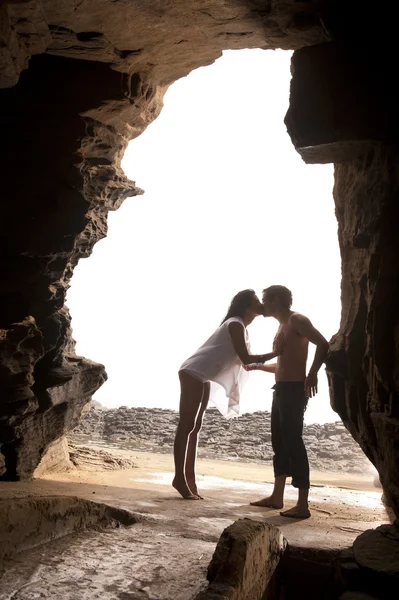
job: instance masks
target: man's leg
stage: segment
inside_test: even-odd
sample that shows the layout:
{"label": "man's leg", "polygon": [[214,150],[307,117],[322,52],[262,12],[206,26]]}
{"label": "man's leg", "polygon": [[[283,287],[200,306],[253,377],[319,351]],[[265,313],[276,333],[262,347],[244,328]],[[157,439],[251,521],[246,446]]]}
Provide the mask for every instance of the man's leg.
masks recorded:
{"label": "man's leg", "polygon": [[194,428],[189,436],[186,458],[185,469],[185,477],[190,490],[201,499],[204,498],[198,494],[196,482],[195,467],[199,434],[202,427],[204,415],[209,402],[210,390],[210,383],[208,382],[204,384],[204,392],[200,407],[196,420]]}
{"label": "man's leg", "polygon": [[271,495],[256,502],[250,503],[251,505],[279,509],[283,507],[283,502],[286,479],[290,472],[289,462],[289,458],[285,448],[282,436],[278,392],[274,391],[271,415],[271,429],[272,445],[274,453],[273,463],[275,478],[273,491]]}
{"label": "man's leg", "polygon": [[174,445],[175,476],[172,485],[180,494],[184,499],[200,499],[190,490],[185,477],[185,463],[189,437],[195,426],[197,415],[199,411],[204,391],[204,384],[187,373],[182,370],[179,374],[181,389],[181,393],[179,415],[179,421],[176,433]]}
{"label": "man's leg", "polygon": [[290,460],[292,475],[292,485],[298,488],[298,498],[297,505],[291,509],[282,512],[281,515],[287,517],[304,519],[310,517],[310,512],[308,506],[308,497],[310,484],[309,479],[309,464],[306,449],[302,438],[304,414],[307,406],[307,400],[301,388],[288,392],[281,405],[282,417],[282,427],[283,437]]}

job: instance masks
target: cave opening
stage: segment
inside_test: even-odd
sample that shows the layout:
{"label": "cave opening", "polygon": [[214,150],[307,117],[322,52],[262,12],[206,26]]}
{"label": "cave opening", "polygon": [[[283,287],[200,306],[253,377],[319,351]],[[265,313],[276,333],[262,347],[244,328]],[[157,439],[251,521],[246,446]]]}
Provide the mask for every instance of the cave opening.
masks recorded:
{"label": "cave opening", "polygon": [[[73,330],[78,352],[106,365],[109,379],[96,394],[97,399],[109,407],[123,404],[177,408],[179,394],[176,373],[181,362],[222,318],[232,296],[242,288],[254,288],[259,295],[266,285],[282,282],[293,290],[295,309],[311,317],[328,340],[338,330],[340,314],[340,261],[332,196],[333,170],[331,165],[306,165],[293,147],[284,124],[289,98],[291,51],[242,50],[227,52],[213,65],[199,69],[174,83],[165,95],[165,106],[160,115],[140,137],[130,142],[122,162],[125,173],[145,190],[145,194],[125,201],[117,213],[110,213],[107,237],[96,245],[90,258],[79,263],[75,270],[67,301],[72,317]],[[338,418],[329,405],[327,381],[324,372],[319,375],[322,404],[310,403],[308,423],[333,421]],[[269,344],[276,331],[273,319],[258,319],[251,327],[251,343],[258,352]],[[246,400],[249,411],[260,410],[264,403],[260,389],[267,387],[266,379],[253,372]],[[153,367],[146,358],[154,353],[163,358],[156,367],[159,380],[148,387]],[[132,386],[129,381],[132,364],[139,370]],[[306,282],[309,278],[318,280],[315,289],[310,291]]]}
{"label": "cave opening", "polygon": [[[332,194],[333,172],[331,165],[306,165],[295,150],[285,128],[284,117],[288,107],[291,51],[244,50],[227,52],[213,65],[201,68],[174,83],[165,96],[165,105],[159,117],[141,136],[130,143],[121,162],[127,175],[145,189],[145,194],[126,201],[116,213],[110,213],[108,236],[94,247],[93,256],[77,265],[67,299],[78,352],[106,365],[108,380],[94,397],[107,408],[132,407],[178,409],[179,390],[177,368],[221,318],[233,294],[249,286],[260,294],[263,288],[276,282],[288,285],[294,292],[294,309],[308,315],[329,340],[338,328],[340,315],[340,261]],[[319,375],[319,395],[310,401],[304,420],[311,436],[320,436],[339,453],[342,431],[338,415],[330,408],[327,380],[323,368]],[[261,373],[252,373],[243,397],[242,413],[271,410],[272,377]],[[276,333],[274,319],[257,319],[250,327],[251,346],[260,353]],[[358,453],[361,465],[357,469],[369,468],[371,479],[375,471],[354,442],[338,459],[344,469]],[[311,345],[308,365],[315,351]]]}

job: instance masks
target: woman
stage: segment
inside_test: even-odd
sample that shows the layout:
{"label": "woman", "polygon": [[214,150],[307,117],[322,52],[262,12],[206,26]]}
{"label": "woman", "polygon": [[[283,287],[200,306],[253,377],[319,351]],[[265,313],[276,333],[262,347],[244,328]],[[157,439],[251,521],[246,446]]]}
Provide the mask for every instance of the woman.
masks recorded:
{"label": "woman", "polygon": [[263,315],[263,306],[252,289],[240,291],[233,299],[226,316],[219,327],[209,339],[188,359],[180,366],[179,375],[181,388],[180,409],[180,416],[174,444],[175,475],[172,485],[184,499],[200,499],[195,481],[195,464],[197,451],[198,435],[201,428],[204,414],[210,397],[211,383],[222,386],[228,399],[228,408],[225,416],[237,415],[242,386],[248,375],[242,366],[254,363],[263,363],[281,354],[281,343],[277,341],[274,352],[260,355],[249,354],[247,327],[256,316]]}

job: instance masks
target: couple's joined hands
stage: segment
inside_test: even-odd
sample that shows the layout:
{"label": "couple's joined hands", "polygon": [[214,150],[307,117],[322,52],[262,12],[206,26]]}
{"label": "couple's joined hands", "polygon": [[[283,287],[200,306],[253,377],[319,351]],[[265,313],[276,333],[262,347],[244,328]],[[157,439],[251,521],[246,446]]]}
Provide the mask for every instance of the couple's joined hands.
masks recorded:
{"label": "couple's joined hands", "polygon": [[260,364],[261,363],[253,363],[246,365],[244,364],[242,365],[243,367],[246,371],[250,371],[257,370]]}
{"label": "couple's joined hands", "polygon": [[[318,380],[317,373],[310,371],[307,376],[304,383],[304,387],[307,398],[312,398],[317,394],[318,390]],[[281,332],[275,336],[273,343],[273,351],[278,357],[283,353],[285,344],[284,339],[284,334]],[[243,366],[246,371],[262,370],[262,364],[258,363],[251,363],[253,364],[243,365]]]}
{"label": "couple's joined hands", "polygon": [[[273,343],[272,349],[276,356],[282,355],[284,348],[285,344],[284,339],[284,334],[281,332],[275,336]],[[244,369],[247,371],[259,370],[263,365],[260,363],[252,363],[247,365],[243,365]]]}

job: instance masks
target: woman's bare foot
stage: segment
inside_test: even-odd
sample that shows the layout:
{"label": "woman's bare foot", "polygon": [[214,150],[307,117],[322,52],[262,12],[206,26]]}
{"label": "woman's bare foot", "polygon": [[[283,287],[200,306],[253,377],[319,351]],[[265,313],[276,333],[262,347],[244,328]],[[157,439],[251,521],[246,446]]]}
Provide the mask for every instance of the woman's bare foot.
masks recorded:
{"label": "woman's bare foot", "polygon": [[198,497],[200,499],[204,499],[204,497],[199,494],[195,481],[192,481],[187,479],[187,484],[192,493]]}
{"label": "woman's bare foot", "polygon": [[271,495],[271,496],[267,497],[255,502],[251,502],[250,505],[255,506],[264,507],[268,508],[279,509],[283,508],[283,501]]}
{"label": "woman's bare foot", "polygon": [[184,480],[182,481],[178,481],[175,477],[171,485],[176,489],[176,490],[184,499],[193,500],[200,500],[199,496],[195,495],[189,488],[187,484]]}
{"label": "woman's bare foot", "polygon": [[311,514],[308,507],[304,506],[296,505],[296,506],[292,508],[285,511],[280,512],[280,516],[296,519],[305,519],[310,518]]}

